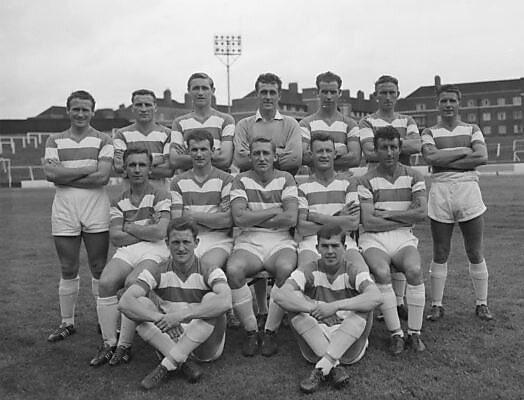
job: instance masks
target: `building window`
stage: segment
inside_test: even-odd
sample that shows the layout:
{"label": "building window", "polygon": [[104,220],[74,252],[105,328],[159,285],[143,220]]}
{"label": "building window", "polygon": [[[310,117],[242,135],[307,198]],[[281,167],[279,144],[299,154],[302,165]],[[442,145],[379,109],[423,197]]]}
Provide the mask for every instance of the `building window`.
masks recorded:
{"label": "building window", "polygon": [[497,113],[497,117],[499,121],[503,121],[506,120],[506,113],[502,111]]}
{"label": "building window", "polygon": [[483,113],[482,116],[483,121],[490,121],[491,119],[491,114],[489,113]]}
{"label": "building window", "polygon": [[522,98],[520,96],[517,96],[513,97],[513,104],[516,105],[521,105],[522,103]]}
{"label": "building window", "polygon": [[471,99],[467,101],[467,107],[475,107],[475,100]]}
{"label": "building window", "polygon": [[470,122],[476,122],[476,114],[474,113],[468,113],[467,116],[467,121]]}
{"label": "building window", "polygon": [[501,135],[505,135],[507,133],[506,128],[506,126],[504,125],[499,125],[498,128],[498,133]]}
{"label": "building window", "polygon": [[490,103],[489,99],[482,99],[482,105],[485,106],[489,106],[490,104]]}
{"label": "building window", "polygon": [[426,109],[426,105],[424,104],[416,104],[416,110],[418,111],[422,111]]}
{"label": "building window", "polygon": [[505,99],[506,98],[497,98],[497,105],[504,105],[506,104]]}
{"label": "building window", "polygon": [[514,120],[518,120],[522,119],[523,115],[522,111],[520,110],[518,111],[514,111],[513,114],[513,118]]}
{"label": "building window", "polygon": [[422,116],[417,116],[414,118],[417,125],[417,126],[422,127],[426,126],[426,117]]}
{"label": "building window", "polygon": [[489,126],[485,126],[483,129],[483,133],[486,135],[491,135],[491,127]]}
{"label": "building window", "polygon": [[513,129],[513,133],[515,134],[519,134],[520,132],[519,126],[518,124],[514,124]]}

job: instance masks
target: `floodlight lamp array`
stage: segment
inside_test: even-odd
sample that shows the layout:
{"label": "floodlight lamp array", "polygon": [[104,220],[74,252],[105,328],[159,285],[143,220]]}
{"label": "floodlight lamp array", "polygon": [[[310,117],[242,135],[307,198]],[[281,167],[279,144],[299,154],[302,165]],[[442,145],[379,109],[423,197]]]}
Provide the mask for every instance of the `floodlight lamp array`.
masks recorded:
{"label": "floodlight lamp array", "polygon": [[236,56],[241,55],[242,51],[242,42],[241,35],[214,35],[214,55],[229,55]]}

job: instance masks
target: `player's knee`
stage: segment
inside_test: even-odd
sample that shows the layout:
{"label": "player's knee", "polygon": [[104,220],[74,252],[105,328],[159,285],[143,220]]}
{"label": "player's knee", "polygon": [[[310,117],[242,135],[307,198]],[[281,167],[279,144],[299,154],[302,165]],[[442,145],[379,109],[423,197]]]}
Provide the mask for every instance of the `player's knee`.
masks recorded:
{"label": "player's knee", "polygon": [[372,273],[374,278],[377,283],[381,284],[385,284],[390,283],[391,279],[391,275],[389,270],[387,269],[389,268],[375,268]]}
{"label": "player's knee", "polygon": [[110,276],[106,276],[102,275],[100,278],[99,283],[99,293],[100,297],[107,297],[115,295],[119,288],[117,282],[115,282],[114,278]]}
{"label": "player's knee", "polygon": [[282,286],[293,271],[295,267],[296,266],[287,264],[288,265],[281,265],[277,267],[274,276],[275,285],[278,287]]}
{"label": "player's knee", "polygon": [[406,266],[405,271],[406,278],[407,282],[411,285],[418,285],[422,283],[423,283],[423,275],[421,270],[420,265],[414,265],[410,266]]}
{"label": "player's knee", "polygon": [[228,259],[224,252],[211,251],[206,253],[201,257],[201,264],[205,267],[212,267],[225,268]]}
{"label": "player's knee", "polygon": [[245,274],[243,270],[242,266],[236,263],[228,263],[227,265],[226,274],[231,288],[237,288],[243,285],[245,280]]}
{"label": "player's knee", "polygon": [[96,261],[90,263],[90,269],[92,274],[95,279],[100,279],[102,273],[104,269],[106,263],[106,259],[105,258],[101,258],[97,260],[94,260]]}
{"label": "player's knee", "polygon": [[433,261],[437,263],[442,264],[446,263],[450,252],[450,247],[447,245],[434,245],[433,254]]}
{"label": "player's knee", "polygon": [[70,280],[76,278],[78,275],[78,268],[64,268],[62,267],[61,275],[63,280]]}
{"label": "player's knee", "polygon": [[473,264],[477,264],[481,263],[484,259],[484,255],[481,246],[474,245],[476,246],[466,246],[466,253],[468,257],[469,262]]}

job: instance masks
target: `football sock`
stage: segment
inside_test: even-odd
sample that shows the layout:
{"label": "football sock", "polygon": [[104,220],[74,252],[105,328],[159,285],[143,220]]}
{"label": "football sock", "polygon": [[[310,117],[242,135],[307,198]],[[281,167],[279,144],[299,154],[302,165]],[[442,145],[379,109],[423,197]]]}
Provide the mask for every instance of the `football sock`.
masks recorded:
{"label": "football sock", "polygon": [[79,289],[79,282],[80,278],[78,276],[72,279],[60,279],[59,286],[59,300],[62,323],[64,325],[74,325],[74,318],[76,302],[78,297]]}
{"label": "football sock", "polygon": [[344,319],[337,330],[332,335],[326,353],[332,360],[339,360],[350,347],[360,338],[366,327],[366,320],[363,318],[353,314]]}
{"label": "football sock", "polygon": [[141,336],[143,340],[150,344],[159,351],[165,356],[161,363],[169,370],[171,371],[176,369],[176,363],[174,363],[174,360],[170,360],[171,356],[170,357],[169,353],[172,348],[174,343],[167,333],[163,333],[154,323],[150,322],[145,322],[138,325],[136,329],[137,333]]}
{"label": "football sock", "polygon": [[257,306],[258,314],[268,314],[267,293],[267,278],[259,279],[259,280],[253,284],[254,292]]}
{"label": "football sock", "polygon": [[103,298],[99,297],[97,300],[97,309],[98,321],[101,328],[103,342],[112,346],[116,345],[117,341],[117,336],[116,338],[118,320],[120,313],[118,309],[118,302],[117,295]]}
{"label": "football sock", "polygon": [[214,330],[214,326],[203,320],[199,319],[194,319],[189,323],[179,341],[173,344],[167,358],[175,365],[184,363],[193,351],[210,337]]}
{"label": "football sock", "polygon": [[91,283],[91,287],[92,293],[95,299],[96,300],[99,296],[99,279],[92,278]]}
{"label": "football sock", "polygon": [[396,298],[391,284],[377,284],[377,286],[383,295],[383,302],[379,308],[383,315],[386,326],[389,331],[393,334],[402,334],[402,332],[399,318],[396,305]]}
{"label": "football sock", "polygon": [[249,286],[245,285],[237,289],[232,289],[232,297],[233,307],[236,314],[243,326],[246,331],[257,331],[257,323],[256,318],[253,311],[252,302],[252,295]]}
{"label": "football sock", "polygon": [[430,272],[431,294],[431,302],[432,306],[442,306],[442,302],[447,273],[448,268],[447,263],[440,264],[432,261],[430,265]]}
{"label": "football sock", "polygon": [[120,335],[118,341],[118,346],[130,347],[132,344],[137,324],[132,320],[127,317],[121,313]]}
{"label": "football sock", "polygon": [[315,368],[320,369],[321,369],[324,376],[326,376],[330,374],[332,368],[336,366],[338,364],[337,360],[334,360],[327,354],[324,356],[316,363]]}
{"label": "football sock", "polygon": [[161,362],[162,365],[169,371],[173,371],[177,369],[177,367],[176,363],[172,362],[169,358],[165,357]]}
{"label": "football sock", "polygon": [[162,332],[154,323],[150,322],[144,322],[136,326],[136,331],[144,341],[152,345],[156,349],[161,352],[164,356],[168,355],[170,350],[173,346],[174,342],[167,333]]}
{"label": "football sock", "polygon": [[422,325],[423,318],[423,314],[425,302],[425,287],[424,283],[417,285],[413,285],[407,284],[406,299],[408,311],[408,334],[413,333],[420,333]]}
{"label": "football sock", "polygon": [[274,332],[277,330],[281,323],[283,317],[285,313],[284,309],[283,309],[273,300],[279,289],[274,284],[270,294],[270,300],[268,313],[266,322],[265,329]]}
{"label": "football sock", "polygon": [[473,284],[476,297],[476,305],[487,304],[488,288],[488,276],[489,276],[485,260],[477,264],[469,263],[469,273]]}
{"label": "football sock", "polygon": [[214,324],[209,323],[202,319],[194,319],[184,328],[184,334],[181,339],[181,342],[184,336],[192,342],[196,344],[195,348],[204,342],[210,337],[214,330]]}
{"label": "football sock", "polygon": [[404,297],[406,289],[406,284],[407,282],[404,273],[400,272],[391,272],[392,287],[395,293],[397,302],[397,306],[404,305]]}
{"label": "football sock", "polygon": [[324,355],[329,344],[329,342],[323,333],[322,329],[321,329],[317,320],[309,314],[301,313],[293,317],[290,322],[295,330],[304,340],[315,354],[320,357]]}

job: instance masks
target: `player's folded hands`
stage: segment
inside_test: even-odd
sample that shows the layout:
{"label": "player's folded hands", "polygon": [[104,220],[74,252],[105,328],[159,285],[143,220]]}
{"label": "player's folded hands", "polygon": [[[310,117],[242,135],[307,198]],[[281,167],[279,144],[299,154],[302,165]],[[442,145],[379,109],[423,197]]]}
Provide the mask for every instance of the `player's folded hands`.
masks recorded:
{"label": "player's folded hands", "polygon": [[156,321],[155,320],[155,325],[164,332],[168,331],[170,329],[179,326],[186,317],[184,310],[177,310],[166,314],[161,317]]}
{"label": "player's folded hands", "polygon": [[324,319],[333,315],[337,312],[337,309],[334,303],[318,302],[315,309],[311,312],[311,315],[318,320],[320,320]]}
{"label": "player's folded hands", "polygon": [[353,215],[359,212],[360,208],[360,205],[354,201],[350,201],[348,204],[344,205],[344,206],[340,213],[341,215],[345,215],[350,216],[348,215]]}

